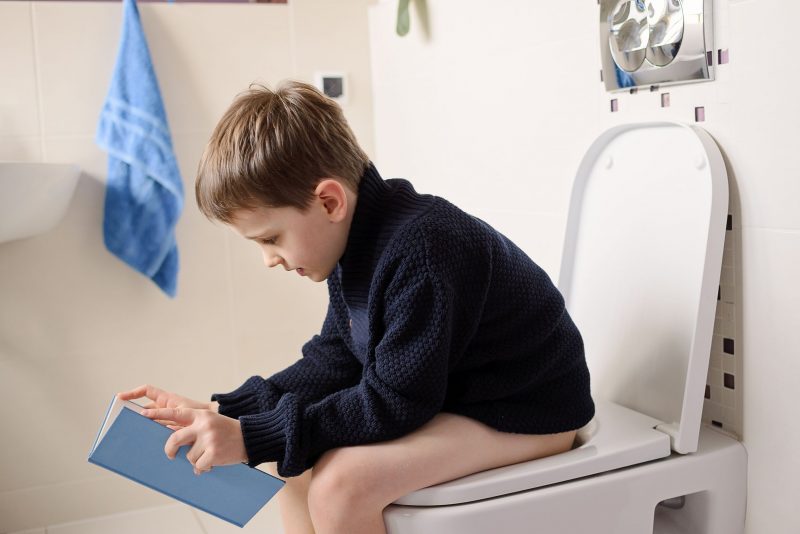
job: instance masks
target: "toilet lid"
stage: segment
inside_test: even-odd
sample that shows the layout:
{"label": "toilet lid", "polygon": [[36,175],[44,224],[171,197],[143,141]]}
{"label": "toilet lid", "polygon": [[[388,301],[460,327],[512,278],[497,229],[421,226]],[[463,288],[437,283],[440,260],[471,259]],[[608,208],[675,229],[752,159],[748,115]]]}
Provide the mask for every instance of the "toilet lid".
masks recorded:
{"label": "toilet lid", "polygon": [[569,312],[583,336],[594,398],[611,401],[661,421],[657,428],[670,436],[672,450],[681,453],[695,452],[697,446],[721,268],[728,204],[727,175],[721,153],[712,138],[698,126],[667,122],[621,125],[606,131],[591,145],[578,170],[571,197],[559,282]]}

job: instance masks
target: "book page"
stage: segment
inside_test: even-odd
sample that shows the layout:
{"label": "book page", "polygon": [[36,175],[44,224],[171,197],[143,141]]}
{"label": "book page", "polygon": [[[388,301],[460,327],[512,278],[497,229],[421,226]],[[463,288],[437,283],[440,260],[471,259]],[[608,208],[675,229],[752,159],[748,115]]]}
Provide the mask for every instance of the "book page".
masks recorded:
{"label": "book page", "polygon": [[139,414],[144,410],[144,407],[131,401],[121,400],[119,397],[115,396],[109,409],[100,431],[95,441],[92,452],[102,440],[105,434],[122,410],[124,408],[128,408]]}

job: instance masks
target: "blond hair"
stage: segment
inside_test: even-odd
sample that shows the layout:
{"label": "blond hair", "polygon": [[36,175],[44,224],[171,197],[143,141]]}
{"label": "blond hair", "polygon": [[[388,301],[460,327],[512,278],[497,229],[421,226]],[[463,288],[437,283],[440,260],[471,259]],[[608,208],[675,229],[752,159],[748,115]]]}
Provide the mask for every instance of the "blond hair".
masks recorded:
{"label": "blond hair", "polygon": [[216,126],[200,160],[195,187],[197,203],[201,212],[208,218],[230,223],[235,211],[242,209],[291,206],[303,210],[311,204],[314,189],[321,179],[328,177],[337,178],[354,191],[358,190],[359,180],[369,163],[369,158],[359,146],[338,104],[322,94],[312,85],[295,81],[284,81],[273,91],[259,84],[251,84],[248,90],[238,95]]}

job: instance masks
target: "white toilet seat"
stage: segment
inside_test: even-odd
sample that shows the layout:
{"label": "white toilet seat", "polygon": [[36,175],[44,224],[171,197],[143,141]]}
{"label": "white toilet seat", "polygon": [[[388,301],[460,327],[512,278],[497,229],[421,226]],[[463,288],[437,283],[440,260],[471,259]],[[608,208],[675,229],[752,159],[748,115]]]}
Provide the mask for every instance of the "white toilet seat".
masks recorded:
{"label": "white toilet seat", "polygon": [[654,429],[661,421],[608,401],[596,401],[596,414],[592,421],[578,432],[577,447],[569,451],[548,457],[481,472],[448,482],[415,491],[397,500],[395,504],[414,506],[437,506],[470,502],[500,496],[584,477],[666,457],[671,453],[669,435]]}

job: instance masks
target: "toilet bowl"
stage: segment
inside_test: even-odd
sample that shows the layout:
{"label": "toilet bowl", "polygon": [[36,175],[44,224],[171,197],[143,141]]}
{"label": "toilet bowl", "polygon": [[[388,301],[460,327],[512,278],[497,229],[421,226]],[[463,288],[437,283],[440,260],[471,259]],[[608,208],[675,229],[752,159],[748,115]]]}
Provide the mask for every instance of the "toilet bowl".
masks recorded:
{"label": "toilet bowl", "polygon": [[486,471],[410,493],[383,510],[388,534],[570,533],[617,534],[740,534],[744,532],[747,456],[742,443],[701,421],[728,211],[728,184],[724,163],[714,140],[698,126],[667,122],[621,125],[604,132],[588,150],[578,170],[572,193],[558,285],[572,318],[582,332],[596,407],[595,417],[578,432],[573,449],[557,455]]}

